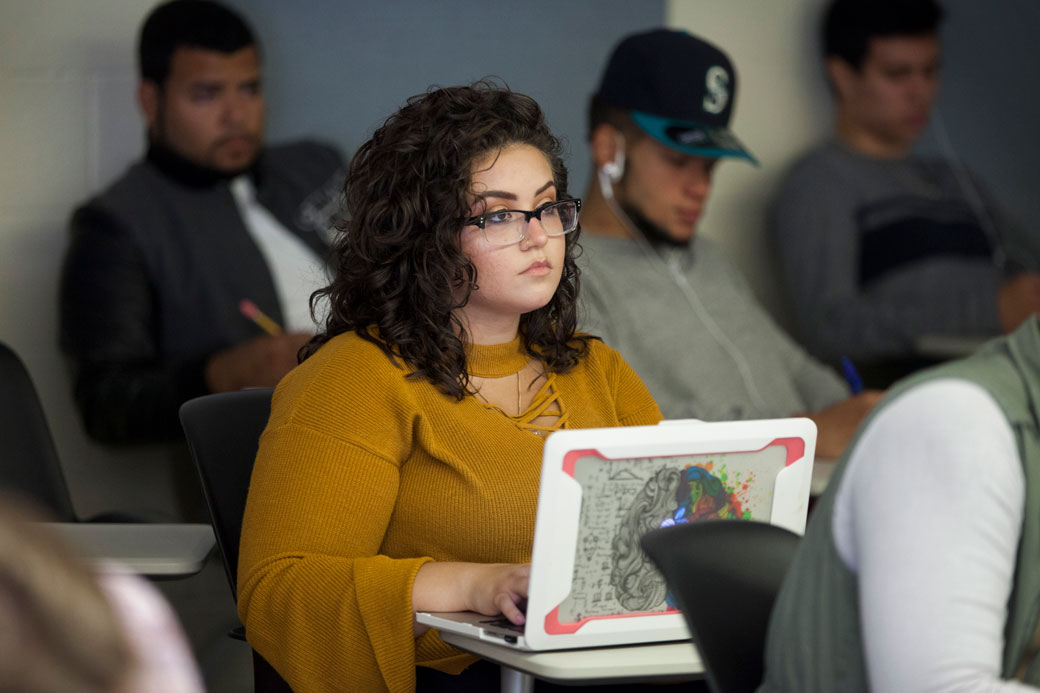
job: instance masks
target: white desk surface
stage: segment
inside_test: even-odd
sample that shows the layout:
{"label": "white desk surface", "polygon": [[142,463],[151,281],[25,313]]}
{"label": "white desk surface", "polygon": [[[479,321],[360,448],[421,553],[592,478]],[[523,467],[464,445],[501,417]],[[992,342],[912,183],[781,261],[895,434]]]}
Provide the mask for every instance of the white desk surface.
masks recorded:
{"label": "white desk surface", "polygon": [[142,575],[162,577],[185,577],[199,572],[215,543],[215,537],[211,526],[206,524],[116,523],[84,523],[49,523],[72,547],[97,565],[119,563]]}
{"label": "white desk surface", "polygon": [[690,641],[683,641],[597,648],[530,652],[511,648],[454,633],[441,631],[441,638],[447,643],[482,658],[535,677],[557,683],[568,684],[684,681],[703,678],[704,667],[696,648]]}
{"label": "white desk surface", "polygon": [[923,335],[914,340],[914,349],[917,354],[928,357],[944,359],[961,358],[973,353],[993,336],[965,335],[949,335],[937,334],[935,335]]}
{"label": "white desk surface", "polygon": [[811,497],[818,497],[823,493],[837,464],[838,459],[817,458],[814,460],[810,492]]}

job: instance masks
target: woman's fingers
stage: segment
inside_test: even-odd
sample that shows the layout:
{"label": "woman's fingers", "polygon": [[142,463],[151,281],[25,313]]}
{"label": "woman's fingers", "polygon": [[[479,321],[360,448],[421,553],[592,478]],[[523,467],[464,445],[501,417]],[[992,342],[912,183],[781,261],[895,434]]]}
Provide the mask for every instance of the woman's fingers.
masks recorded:
{"label": "woman's fingers", "polygon": [[500,613],[513,623],[520,625],[524,623],[524,615],[520,605],[526,600],[530,571],[530,564],[496,564],[486,566],[487,572],[484,580],[480,581],[477,589],[480,594],[475,595],[474,610],[491,615]]}

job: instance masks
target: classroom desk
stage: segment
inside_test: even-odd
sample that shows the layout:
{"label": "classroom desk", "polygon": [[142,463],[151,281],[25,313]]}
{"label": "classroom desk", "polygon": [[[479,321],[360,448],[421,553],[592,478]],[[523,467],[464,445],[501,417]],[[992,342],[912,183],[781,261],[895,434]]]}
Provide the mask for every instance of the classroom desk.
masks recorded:
{"label": "classroom desk", "polygon": [[142,575],[163,578],[187,577],[199,572],[216,541],[211,526],[206,524],[116,523],[78,523],[48,523],[74,548],[96,565],[102,567],[115,563],[121,564]]}
{"label": "classroom desk", "polygon": [[704,666],[696,649],[690,641],[684,641],[582,649],[530,652],[510,648],[458,634],[441,631],[443,641],[460,649],[502,666],[502,693],[530,693],[536,678],[564,685],[575,685],[644,682],[688,681],[703,678]]}
{"label": "classroom desk", "polygon": [[813,465],[812,478],[810,488],[810,494],[812,498],[819,497],[823,493],[837,464],[838,459],[822,458],[815,458]]}
{"label": "classroom desk", "polygon": [[943,360],[966,357],[973,353],[993,336],[963,335],[952,335],[936,334],[934,335],[922,335],[914,340],[914,351],[921,356]]}

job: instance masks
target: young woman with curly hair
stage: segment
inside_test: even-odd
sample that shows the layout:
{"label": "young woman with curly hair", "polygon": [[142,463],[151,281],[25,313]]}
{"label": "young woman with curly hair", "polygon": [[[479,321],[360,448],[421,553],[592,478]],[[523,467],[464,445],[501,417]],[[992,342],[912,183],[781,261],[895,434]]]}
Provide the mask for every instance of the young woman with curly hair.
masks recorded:
{"label": "young woman with curly hair", "polygon": [[298,690],[414,690],[418,664],[421,690],[431,678],[462,672],[476,660],[443,643],[436,631],[414,624],[415,611],[473,610],[522,623],[544,435],[556,429],[656,423],[662,416],[645,387],[618,354],[598,340],[576,333],[578,202],[568,197],[560,147],[533,99],[486,82],[470,86],[440,89],[413,98],[383,124],[353,157],[345,187],[348,220],[335,251],[335,279],[321,294],[329,303],[323,330],[305,350],[305,360],[278,385],[255,467],[244,522],[239,569],[239,609],[251,643]]}

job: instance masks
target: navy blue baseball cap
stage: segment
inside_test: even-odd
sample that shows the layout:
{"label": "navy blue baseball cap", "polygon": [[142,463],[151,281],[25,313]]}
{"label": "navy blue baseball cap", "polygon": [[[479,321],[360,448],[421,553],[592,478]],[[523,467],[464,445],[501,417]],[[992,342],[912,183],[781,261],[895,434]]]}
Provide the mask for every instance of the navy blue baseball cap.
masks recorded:
{"label": "navy blue baseball cap", "polygon": [[602,104],[628,111],[638,127],[663,144],[684,153],[705,157],[730,157],[743,158],[757,164],[756,160],[728,128],[736,95],[737,77],[729,57],[717,47],[686,32],[663,29],[657,29],[625,37],[615,48],[608,62],[595,97]]}

